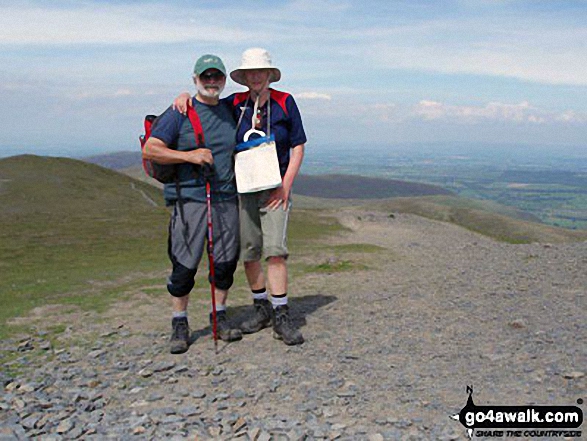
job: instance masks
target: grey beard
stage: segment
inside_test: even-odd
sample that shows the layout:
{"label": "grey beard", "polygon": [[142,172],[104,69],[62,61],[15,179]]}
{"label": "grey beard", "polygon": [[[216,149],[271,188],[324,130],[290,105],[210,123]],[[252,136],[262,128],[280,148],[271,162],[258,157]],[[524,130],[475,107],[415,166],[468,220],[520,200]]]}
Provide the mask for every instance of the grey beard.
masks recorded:
{"label": "grey beard", "polygon": [[202,96],[206,97],[207,98],[218,98],[224,89],[224,86],[219,86],[218,89],[206,89],[202,84],[198,84],[197,87],[198,93]]}

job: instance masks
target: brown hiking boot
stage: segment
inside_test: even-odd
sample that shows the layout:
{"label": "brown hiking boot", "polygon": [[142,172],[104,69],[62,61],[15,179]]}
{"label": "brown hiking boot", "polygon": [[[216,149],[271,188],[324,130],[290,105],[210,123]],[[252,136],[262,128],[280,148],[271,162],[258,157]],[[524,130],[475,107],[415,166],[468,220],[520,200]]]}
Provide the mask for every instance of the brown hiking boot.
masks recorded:
{"label": "brown hiking boot", "polygon": [[304,339],[300,331],[294,327],[289,313],[289,309],[287,305],[275,307],[274,314],[273,337],[282,340],[287,345],[296,345],[304,343]]}
{"label": "brown hiking boot", "polygon": [[172,334],[170,338],[170,352],[173,354],[179,354],[184,353],[188,350],[190,342],[190,338],[191,332],[189,327],[187,318],[172,318]]}
{"label": "brown hiking boot", "polygon": [[[237,341],[242,339],[242,334],[241,330],[232,327],[229,321],[227,316],[226,311],[218,311],[216,316],[217,318],[217,333],[219,338],[224,341],[227,342]],[[210,312],[210,323],[212,327],[213,316]]]}
{"label": "brown hiking boot", "polygon": [[271,303],[266,299],[254,299],[254,311],[252,317],[242,323],[240,327],[243,333],[248,334],[255,333],[271,325],[272,315],[273,312]]}

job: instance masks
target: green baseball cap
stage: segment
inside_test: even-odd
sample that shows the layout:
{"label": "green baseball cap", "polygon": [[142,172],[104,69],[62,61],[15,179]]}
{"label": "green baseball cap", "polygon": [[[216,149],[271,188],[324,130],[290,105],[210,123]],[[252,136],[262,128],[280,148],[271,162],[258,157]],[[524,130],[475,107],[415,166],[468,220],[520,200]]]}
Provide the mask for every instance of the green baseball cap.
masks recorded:
{"label": "green baseball cap", "polygon": [[194,67],[194,74],[199,76],[205,71],[209,69],[216,69],[223,73],[226,77],[226,70],[224,65],[222,61],[217,55],[207,54],[200,57],[197,61]]}

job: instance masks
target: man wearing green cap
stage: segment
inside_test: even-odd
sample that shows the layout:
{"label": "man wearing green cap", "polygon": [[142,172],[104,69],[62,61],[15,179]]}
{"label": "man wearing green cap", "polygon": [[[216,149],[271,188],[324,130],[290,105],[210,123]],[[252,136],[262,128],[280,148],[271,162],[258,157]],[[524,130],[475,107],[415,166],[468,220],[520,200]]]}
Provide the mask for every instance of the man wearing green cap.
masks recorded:
{"label": "man wearing green cap", "polygon": [[230,325],[226,316],[226,300],[238,259],[239,243],[239,225],[237,199],[232,158],[235,145],[236,127],[230,103],[219,99],[226,82],[226,69],[221,59],[214,55],[203,55],[195,64],[193,77],[197,92],[190,102],[201,120],[206,148],[198,148],[191,123],[187,117],[171,107],[158,117],[142,154],[146,159],[162,164],[177,164],[178,183],[165,184],[164,195],[167,205],[174,207],[169,226],[169,256],[172,263],[172,272],[168,279],[167,288],[172,300],[173,313],[170,346],[171,353],[182,353],[187,351],[190,341],[190,333],[187,316],[189,294],[194,285],[194,278],[204,251],[207,229],[206,183],[202,172],[204,167],[212,167],[213,177],[208,177],[211,183],[214,267],[216,290],[218,334],[225,342],[242,339],[242,333]]}

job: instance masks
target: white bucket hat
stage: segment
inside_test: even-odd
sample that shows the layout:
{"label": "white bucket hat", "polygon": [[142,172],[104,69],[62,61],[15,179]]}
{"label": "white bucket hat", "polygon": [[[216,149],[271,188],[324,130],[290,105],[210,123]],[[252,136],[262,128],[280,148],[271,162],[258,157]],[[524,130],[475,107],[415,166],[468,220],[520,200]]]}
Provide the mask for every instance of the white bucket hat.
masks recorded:
{"label": "white bucket hat", "polygon": [[246,70],[259,69],[266,69],[270,70],[269,82],[276,82],[280,80],[281,76],[280,70],[272,65],[271,56],[267,50],[260,48],[249,48],[242,53],[241,66],[230,73],[230,77],[237,83],[245,86],[244,71]]}

